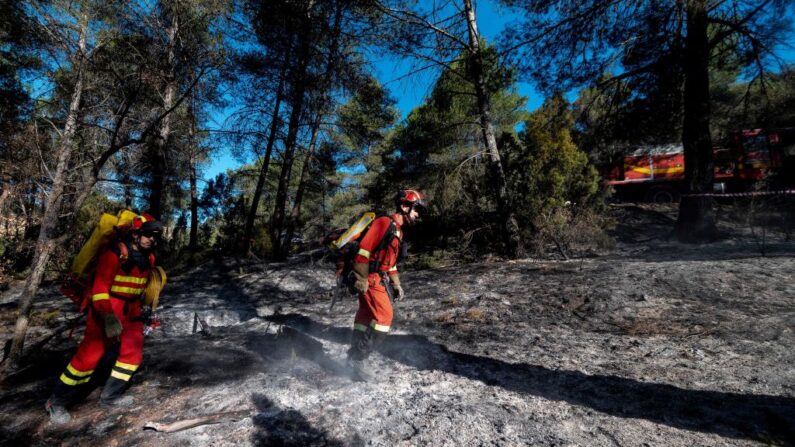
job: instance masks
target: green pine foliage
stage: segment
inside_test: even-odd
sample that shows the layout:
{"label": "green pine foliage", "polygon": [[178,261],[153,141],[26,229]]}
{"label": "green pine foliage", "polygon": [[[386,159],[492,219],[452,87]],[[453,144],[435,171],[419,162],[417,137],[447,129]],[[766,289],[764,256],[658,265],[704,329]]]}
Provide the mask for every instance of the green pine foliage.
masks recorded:
{"label": "green pine foliage", "polygon": [[588,209],[598,203],[596,199],[599,189],[598,174],[585,153],[577,147],[572,138],[572,130],[574,123],[573,113],[570,106],[561,94],[556,94],[545,102],[541,108],[531,114],[518,138],[505,143],[512,196],[526,238],[530,240],[537,229],[537,218],[553,209],[568,207],[575,209]]}

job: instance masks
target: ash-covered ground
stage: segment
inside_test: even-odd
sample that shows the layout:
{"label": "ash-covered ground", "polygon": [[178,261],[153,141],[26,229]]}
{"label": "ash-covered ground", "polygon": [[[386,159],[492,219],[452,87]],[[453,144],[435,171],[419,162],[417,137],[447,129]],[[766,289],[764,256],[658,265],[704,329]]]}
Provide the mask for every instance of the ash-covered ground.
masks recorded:
{"label": "ash-covered ground", "polygon": [[[4,445],[153,445],[162,446],[313,445],[440,446],[509,445],[572,446],[644,446],[795,445],[795,242],[784,240],[784,233],[771,229],[763,242],[742,225],[722,224],[722,241],[704,246],[683,245],[666,239],[676,207],[612,206],[619,223],[615,231],[619,246],[613,252],[566,262],[553,260],[495,261],[402,273],[407,299],[396,304],[394,331],[372,359],[379,379],[365,384],[351,381],[344,362],[356,301],[347,295],[329,311],[334,274],[328,264],[300,260],[279,264],[219,259],[172,278],[162,299],[163,326],[146,340],[144,363],[129,389],[137,404],[126,410],[107,410],[97,406],[98,389],[73,410],[73,422],[60,428],[49,425],[43,402],[80,339],[80,328],[70,338],[64,331],[27,358],[26,368],[5,380],[0,389],[0,442]],[[43,290],[29,346],[69,316],[67,302],[52,288]],[[239,410],[249,410],[250,417],[168,433],[143,430],[145,422],[167,422]],[[0,313],[4,340],[13,328],[13,289],[3,297]]]}

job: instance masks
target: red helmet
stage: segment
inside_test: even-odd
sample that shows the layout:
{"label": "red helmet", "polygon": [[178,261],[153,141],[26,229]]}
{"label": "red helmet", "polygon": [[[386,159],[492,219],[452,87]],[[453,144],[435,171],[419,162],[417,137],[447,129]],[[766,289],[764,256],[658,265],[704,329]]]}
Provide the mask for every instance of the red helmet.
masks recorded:
{"label": "red helmet", "polygon": [[163,228],[162,223],[156,220],[156,218],[151,215],[147,213],[145,213],[134,218],[132,224],[132,230],[153,233],[161,233]]}
{"label": "red helmet", "polygon": [[397,194],[395,200],[397,206],[399,207],[404,204],[418,209],[418,211],[422,212],[427,210],[427,203],[424,198],[422,194],[418,191],[410,189],[400,190]]}

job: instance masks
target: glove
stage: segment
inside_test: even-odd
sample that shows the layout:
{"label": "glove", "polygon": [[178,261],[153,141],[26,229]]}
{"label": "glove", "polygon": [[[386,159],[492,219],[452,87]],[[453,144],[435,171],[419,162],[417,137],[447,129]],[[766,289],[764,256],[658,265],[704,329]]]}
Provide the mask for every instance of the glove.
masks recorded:
{"label": "glove", "polygon": [[395,300],[400,301],[404,299],[405,295],[401,285],[399,277],[397,274],[394,274],[389,276],[393,289],[395,293]]}
{"label": "glove", "polygon": [[122,331],[122,327],[121,323],[114,313],[109,313],[103,315],[104,326],[105,332],[106,337],[111,339],[116,338],[120,336]]}
{"label": "glove", "polygon": [[367,292],[369,284],[368,280],[369,270],[369,265],[366,263],[354,263],[352,269],[356,279],[354,283],[354,287],[357,292],[364,294]]}

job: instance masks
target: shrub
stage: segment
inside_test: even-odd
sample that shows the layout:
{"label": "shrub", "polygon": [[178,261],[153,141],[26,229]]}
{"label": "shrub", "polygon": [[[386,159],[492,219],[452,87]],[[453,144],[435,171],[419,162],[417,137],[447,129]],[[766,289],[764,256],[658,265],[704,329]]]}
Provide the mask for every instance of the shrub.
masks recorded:
{"label": "shrub", "polygon": [[572,206],[549,208],[537,216],[533,226],[537,229],[531,242],[531,246],[534,252],[541,255],[556,251],[566,259],[570,257],[600,251],[614,249],[615,241],[605,231],[613,225],[612,221],[600,214],[588,208],[578,209]]}
{"label": "shrub", "polygon": [[581,214],[588,209],[597,209],[600,203],[597,171],[589,162],[586,154],[574,144],[570,133],[574,122],[568,103],[561,95],[555,95],[544,103],[540,109],[532,114],[518,140],[504,141],[508,160],[510,189],[514,208],[526,241],[533,241],[539,231],[544,231],[547,237],[556,233],[556,228],[570,224],[575,216],[573,208],[567,208],[567,204],[576,203]]}

